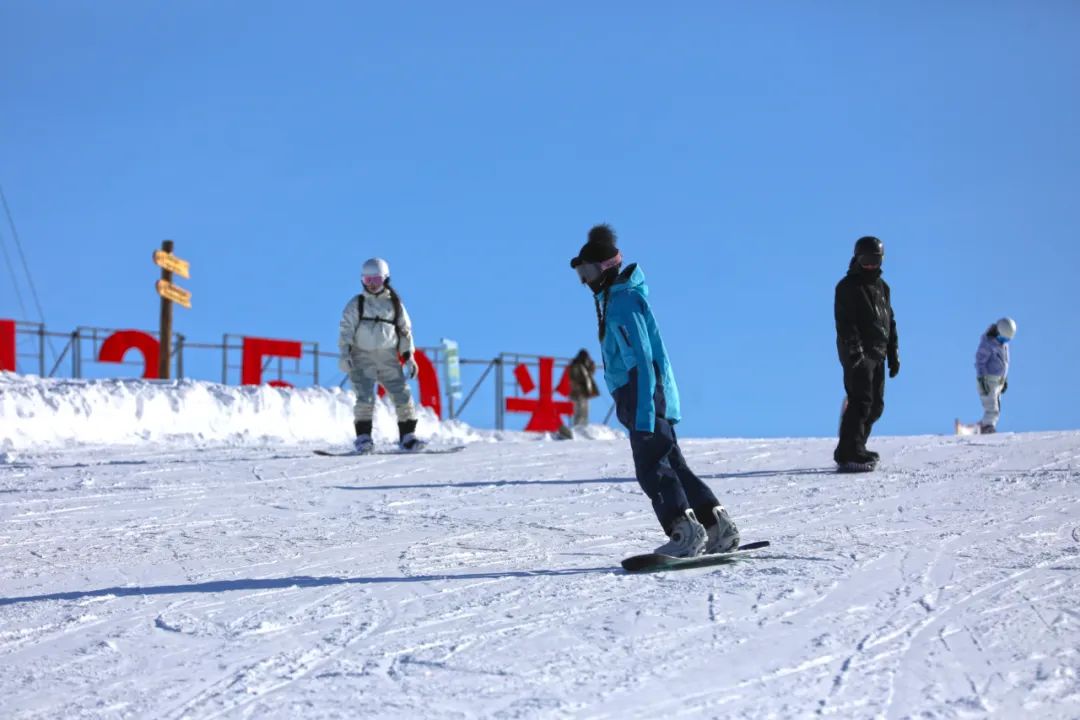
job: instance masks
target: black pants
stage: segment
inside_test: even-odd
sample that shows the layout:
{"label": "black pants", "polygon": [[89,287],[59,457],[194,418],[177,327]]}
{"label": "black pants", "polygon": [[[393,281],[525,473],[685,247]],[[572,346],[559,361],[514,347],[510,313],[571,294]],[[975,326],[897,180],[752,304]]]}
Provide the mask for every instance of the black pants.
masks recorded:
{"label": "black pants", "polygon": [[839,462],[857,461],[862,460],[859,456],[866,452],[866,443],[874,425],[884,411],[885,367],[884,360],[867,362],[854,367],[844,366],[844,384],[847,395],[847,405],[841,422],[838,445],[833,457]]}
{"label": "black pants", "polygon": [[666,407],[662,386],[658,385],[653,401],[658,413],[653,433],[634,430],[638,399],[635,367],[630,374],[630,381],[613,393],[618,419],[629,431],[636,476],[640,486],[650,499],[655,513],[665,532],[670,535],[673,523],[691,507],[699,522],[709,526],[713,521],[712,508],[720,504],[713,492],[688,466],[679,446],[673,423],[660,415]]}

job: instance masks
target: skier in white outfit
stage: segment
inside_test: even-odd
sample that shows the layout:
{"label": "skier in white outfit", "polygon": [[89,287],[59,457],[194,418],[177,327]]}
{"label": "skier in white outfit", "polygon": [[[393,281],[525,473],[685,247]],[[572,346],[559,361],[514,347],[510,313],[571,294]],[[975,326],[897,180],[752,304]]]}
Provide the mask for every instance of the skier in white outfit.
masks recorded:
{"label": "skier in white outfit", "polygon": [[409,450],[420,450],[425,443],[416,437],[417,413],[407,378],[414,378],[417,373],[410,317],[391,285],[388,263],[380,258],[372,258],[365,262],[362,270],[363,292],[348,301],[341,317],[339,339],[339,368],[348,374],[357,396],[354,411],[355,449],[363,453],[373,450],[372,423],[377,383],[385,388],[396,408],[400,447]]}

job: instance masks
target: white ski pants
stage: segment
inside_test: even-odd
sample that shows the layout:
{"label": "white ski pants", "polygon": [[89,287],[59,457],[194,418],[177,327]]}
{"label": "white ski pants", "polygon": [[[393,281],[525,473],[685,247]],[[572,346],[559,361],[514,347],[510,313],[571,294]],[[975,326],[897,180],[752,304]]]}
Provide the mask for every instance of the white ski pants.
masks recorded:
{"label": "white ski pants", "polygon": [[376,384],[383,385],[396,408],[397,422],[417,419],[417,415],[410,388],[399,360],[396,349],[387,350],[355,352],[350,357],[352,366],[349,375],[356,394],[354,416],[356,420],[367,421],[372,419],[376,394]]}
{"label": "white ski pants", "polygon": [[1005,380],[1001,376],[985,375],[977,378],[978,388],[981,402],[984,409],[984,415],[979,424],[996,427],[1000,414],[1000,398]]}

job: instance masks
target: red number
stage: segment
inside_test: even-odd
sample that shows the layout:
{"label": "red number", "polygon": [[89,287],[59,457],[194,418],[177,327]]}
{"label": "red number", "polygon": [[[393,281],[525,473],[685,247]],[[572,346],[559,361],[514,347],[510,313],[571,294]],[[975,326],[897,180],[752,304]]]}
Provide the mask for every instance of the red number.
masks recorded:
{"label": "red number", "polygon": [[141,331],[133,330],[116,331],[106,339],[99,350],[98,362],[109,363],[121,363],[128,350],[135,349],[141,352],[144,362],[144,369],[141,377],[145,379],[155,379],[159,377],[159,366],[160,346],[158,340],[149,334]]}

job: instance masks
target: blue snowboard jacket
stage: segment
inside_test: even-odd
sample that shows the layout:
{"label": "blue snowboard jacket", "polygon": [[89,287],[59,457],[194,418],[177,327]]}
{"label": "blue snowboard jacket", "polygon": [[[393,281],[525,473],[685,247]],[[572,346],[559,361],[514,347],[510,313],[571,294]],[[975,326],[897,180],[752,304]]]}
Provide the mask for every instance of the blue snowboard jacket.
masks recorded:
{"label": "blue snowboard jacket", "polygon": [[[625,269],[609,289],[604,319],[605,335],[602,344],[605,381],[618,406],[624,406],[628,412],[619,412],[620,420],[632,430],[653,433],[657,417],[663,417],[674,423],[681,418],[678,392],[672,367],[648,300],[648,289],[643,272],[635,263]],[[605,306],[604,291],[595,295],[601,306]]]}

